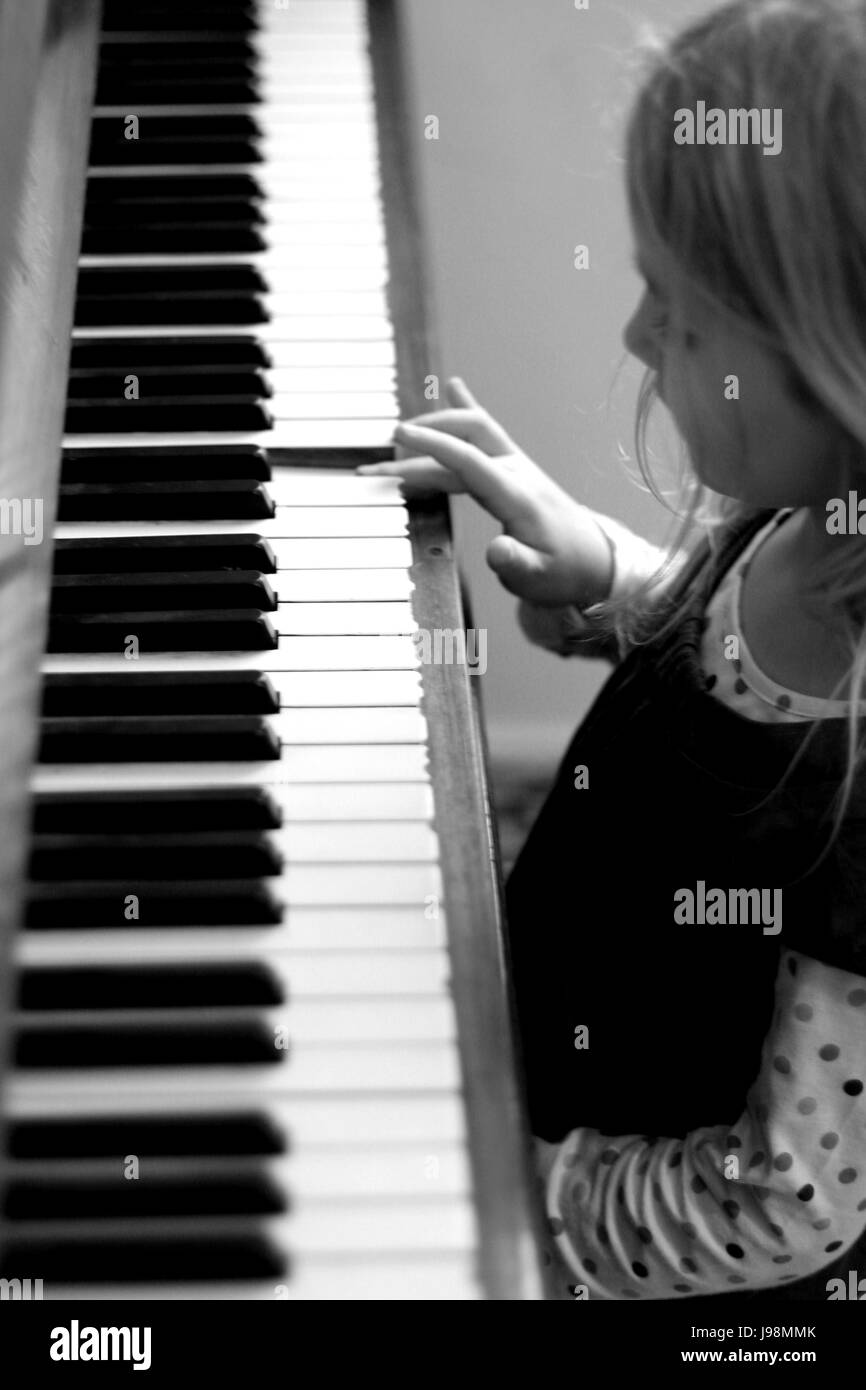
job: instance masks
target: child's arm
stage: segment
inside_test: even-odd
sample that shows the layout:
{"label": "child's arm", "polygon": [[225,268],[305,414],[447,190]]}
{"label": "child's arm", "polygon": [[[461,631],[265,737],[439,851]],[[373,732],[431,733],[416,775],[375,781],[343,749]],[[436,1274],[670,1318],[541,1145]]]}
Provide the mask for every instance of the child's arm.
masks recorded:
{"label": "child's arm", "polygon": [[556,1244],[578,1283],[587,1285],[591,1299],[656,1299],[775,1288],[831,1265],[866,1229],[866,979],[794,952],[784,952],[776,984],[776,1021],[764,1044],[761,1073],[748,1095],[745,1112],[735,1123],[700,1129],[684,1138],[650,1141],[635,1135],[611,1138],[589,1129],[574,1130],[559,1146],[538,1142],[538,1160],[547,1182],[547,1209]]}

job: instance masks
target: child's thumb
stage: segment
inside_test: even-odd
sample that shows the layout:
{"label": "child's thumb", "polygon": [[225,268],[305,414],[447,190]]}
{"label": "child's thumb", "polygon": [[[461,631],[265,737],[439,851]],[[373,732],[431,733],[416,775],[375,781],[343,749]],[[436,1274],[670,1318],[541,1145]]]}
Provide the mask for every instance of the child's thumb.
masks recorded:
{"label": "child's thumb", "polygon": [[542,597],[549,563],[549,558],[537,550],[524,544],[513,537],[504,534],[495,538],[488,547],[486,554],[487,563],[506,588],[518,596],[530,599]]}

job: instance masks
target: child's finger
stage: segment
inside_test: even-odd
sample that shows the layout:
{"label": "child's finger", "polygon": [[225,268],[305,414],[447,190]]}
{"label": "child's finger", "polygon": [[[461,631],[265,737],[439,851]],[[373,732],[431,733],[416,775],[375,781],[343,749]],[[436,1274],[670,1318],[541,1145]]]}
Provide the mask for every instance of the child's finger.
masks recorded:
{"label": "child's finger", "polygon": [[355,472],[367,476],[389,476],[399,478],[406,491],[440,492],[457,493],[465,491],[464,485],[457,474],[428,457],[416,457],[358,466]]}
{"label": "child's finger", "polygon": [[525,497],[522,490],[517,486],[514,475],[504,466],[472,444],[442,432],[420,426],[400,425],[395,431],[394,437],[396,442],[419,453],[428,454],[435,460],[458,475],[468,492],[499,520],[507,522],[524,509]]}
{"label": "child's finger", "polygon": [[475,445],[493,456],[513,452],[516,446],[501,426],[477,406],[472,412],[465,409],[446,409],[415,417],[402,423],[444,431]]}
{"label": "child's finger", "polygon": [[452,377],[446,383],[446,396],[452,404],[460,407],[481,409],[480,404],[471,393],[462,378]]}

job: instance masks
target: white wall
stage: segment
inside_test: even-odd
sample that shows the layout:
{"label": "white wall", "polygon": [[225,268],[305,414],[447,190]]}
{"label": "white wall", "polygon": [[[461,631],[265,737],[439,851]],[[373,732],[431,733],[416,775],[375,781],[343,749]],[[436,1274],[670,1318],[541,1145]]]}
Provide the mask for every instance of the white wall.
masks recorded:
{"label": "white wall", "polygon": [[[413,78],[412,119],[443,375],[459,375],[532,457],[584,502],[621,519],[654,540],[664,539],[668,520],[656,502],[633,484],[619,458],[619,443],[632,455],[634,407],[641,369],[631,357],[611,390],[624,351],[620,335],[638,297],[623,183],[622,136],[631,90],[636,39],[646,22],[674,31],[690,18],[714,8],[715,0],[590,0],[586,12],[575,9],[573,0],[403,0]],[[498,526],[466,498],[455,505],[462,567],[472,592],[475,626],[488,628],[488,667],[482,690],[493,757],[516,754],[548,760],[560,753],[607,671],[601,663],[559,659],[527,644],[514,621],[514,602],[485,565],[484,550]],[[580,242],[590,247],[590,270],[575,270],[572,249]],[[423,139],[424,116],[439,116],[439,140]]]}

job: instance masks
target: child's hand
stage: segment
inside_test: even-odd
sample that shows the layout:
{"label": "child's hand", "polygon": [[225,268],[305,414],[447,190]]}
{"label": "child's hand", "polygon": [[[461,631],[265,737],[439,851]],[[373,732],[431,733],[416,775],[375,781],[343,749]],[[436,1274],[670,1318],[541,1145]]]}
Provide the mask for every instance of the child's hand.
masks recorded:
{"label": "child's hand", "polygon": [[489,545],[486,560],[506,588],[519,597],[541,605],[589,604],[608,596],[613,564],[609,544],[589,514],[520,450],[503,429],[478,403],[459,378],[452,378],[445,387],[450,407],[397,425],[394,442],[412,456],[385,463],[361,466],[358,473],[398,476],[407,495],[446,491],[468,493],[502,523],[505,532]]}

